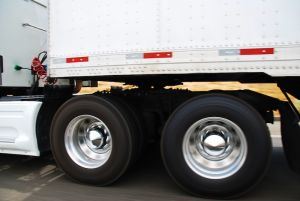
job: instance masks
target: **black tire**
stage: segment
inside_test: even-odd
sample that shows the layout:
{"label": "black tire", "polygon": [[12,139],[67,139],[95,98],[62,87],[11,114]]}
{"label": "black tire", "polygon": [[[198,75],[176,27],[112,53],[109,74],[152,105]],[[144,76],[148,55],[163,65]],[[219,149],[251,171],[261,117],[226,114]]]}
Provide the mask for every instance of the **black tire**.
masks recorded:
{"label": "black tire", "polygon": [[[177,108],[175,112],[171,115],[164,128],[161,145],[162,155],[165,166],[169,174],[175,181],[175,182],[185,190],[197,196],[219,198],[230,198],[240,196],[260,181],[267,169],[270,160],[271,152],[271,141],[268,129],[264,121],[258,112],[251,106],[245,102],[234,97],[226,95],[212,94],[194,98],[186,102]],[[220,117],[229,120],[238,126],[244,134],[245,140],[248,148],[243,162],[237,171],[225,178],[213,178],[204,176],[205,174],[199,174],[190,167],[183,153],[183,141],[188,129],[197,121],[211,117]]]}
{"label": "black tire", "polygon": [[[111,184],[119,178],[127,169],[132,159],[132,151],[133,147],[132,143],[132,139],[126,118],[122,114],[113,104],[102,98],[94,96],[79,96],[71,99],[61,106],[57,112],[52,123],[51,130],[51,146],[54,157],[58,165],[71,177],[81,182],[103,186]],[[65,143],[65,132],[68,125],[73,119],[81,115],[91,115],[100,119],[105,123],[110,131],[112,140],[112,148],[111,153],[107,161],[99,167],[93,168],[87,168],[79,165],[71,158],[66,149]]]}
{"label": "black tire", "polygon": [[145,136],[143,126],[143,122],[142,124],[141,118],[137,117],[140,115],[138,113],[133,107],[123,100],[115,96],[107,95],[109,96],[103,96],[101,97],[105,99],[114,105],[123,115],[128,123],[128,124],[132,138],[132,146],[133,144],[132,159],[130,164],[131,168],[137,161],[141,156],[144,148],[145,146]]}

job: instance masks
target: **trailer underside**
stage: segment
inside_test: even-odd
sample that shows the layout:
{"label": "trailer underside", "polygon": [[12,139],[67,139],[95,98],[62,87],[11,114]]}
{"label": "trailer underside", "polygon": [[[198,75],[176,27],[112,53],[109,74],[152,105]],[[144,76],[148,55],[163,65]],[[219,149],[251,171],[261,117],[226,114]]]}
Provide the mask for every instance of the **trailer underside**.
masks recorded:
{"label": "trailer underside", "polygon": [[[35,149],[35,152],[28,150],[28,144],[24,144],[27,148],[22,151],[20,145],[14,147],[11,141],[8,149],[0,149],[2,153],[38,155],[46,151],[52,150],[61,167],[78,180],[90,183],[98,182],[99,180],[89,179],[83,175],[78,177],[78,174],[72,170],[67,170],[70,164],[66,166],[64,158],[68,156],[62,156],[59,145],[71,137],[63,139],[57,139],[73,125],[72,130],[77,129],[77,126],[85,122],[98,121],[98,117],[107,118],[111,113],[96,114],[103,109],[115,106],[112,112],[117,109],[120,114],[124,115],[125,125],[134,134],[131,137],[133,147],[132,159],[125,159],[132,163],[142,155],[144,147],[151,145],[152,143],[158,142],[166,138],[167,131],[170,137],[170,122],[182,115],[176,115],[184,105],[190,105],[193,102],[197,103],[206,99],[217,100],[219,101],[224,99],[225,102],[220,103],[220,111],[224,110],[222,109],[223,106],[232,108],[230,101],[249,105],[249,107],[254,108],[255,111],[240,113],[242,119],[253,112],[262,120],[261,124],[274,123],[274,111],[279,110],[281,116],[282,139],[286,156],[292,169],[300,172],[300,162],[298,157],[300,153],[297,143],[300,140],[299,113],[290,99],[288,93],[299,99],[300,94],[296,87],[299,77],[291,77],[272,78],[263,74],[228,74],[225,80],[223,75],[169,75],[169,76],[102,77],[101,80],[120,81],[136,86],[130,89],[116,88],[113,87],[108,91],[100,91],[90,95],[73,95],[76,88],[80,88],[80,81],[70,80],[70,83],[75,83],[67,86],[46,85],[44,88],[1,88],[0,107],[4,108],[5,104],[12,102],[19,106],[26,102],[30,104],[41,104],[37,116],[32,118],[32,122],[26,122],[32,125],[31,130],[34,130],[33,136],[32,133],[20,132],[18,137],[16,137],[15,142],[18,142],[18,139],[24,139],[24,136],[32,136],[33,142],[37,143],[30,148]],[[248,83],[277,83],[288,101],[284,101],[249,90],[232,90],[232,91],[212,90],[212,91],[190,91],[191,90],[167,89],[166,86],[180,85],[184,81],[239,81]],[[1,115],[6,118],[9,113],[10,122],[19,122],[19,116],[14,117],[14,109],[7,111]],[[60,123],[68,120],[65,120],[71,113],[78,114],[71,122]],[[90,161],[75,162],[85,167],[90,167],[85,165],[97,165]],[[106,123],[92,123],[89,129],[94,129],[94,125],[102,124],[108,130],[103,132],[109,132],[109,127],[106,127]],[[72,153],[82,153],[75,150],[74,147],[70,149],[74,151],[70,152],[71,157],[75,157],[74,161],[79,160],[76,155],[72,156]],[[92,147],[99,142],[94,141],[89,142],[87,146]],[[261,128],[261,125],[249,122],[254,128]],[[223,123],[218,123],[215,125],[223,129],[222,125],[228,121],[225,119]],[[88,140],[79,136],[73,139],[80,139],[78,143],[82,143],[82,140]],[[235,194],[240,191],[238,185],[231,194]],[[27,107],[20,107],[20,114],[24,113]],[[7,127],[5,123],[0,123],[0,130]],[[165,156],[169,146],[162,147]],[[231,113],[231,109],[226,112],[220,112],[220,115],[228,115],[226,113]],[[20,130],[20,123],[11,129]],[[98,80],[94,78],[88,77],[80,80]],[[110,138],[107,137],[100,143],[107,142],[106,147]],[[191,118],[189,113],[183,115],[188,119]],[[223,121],[223,117],[211,122]],[[1,148],[4,144],[9,142],[0,141]],[[71,123],[79,118],[79,123]],[[200,114],[205,107],[197,111]],[[255,121],[256,118],[250,118],[249,121]],[[92,130],[93,134],[101,131]],[[169,143],[169,140],[162,141],[162,143]],[[254,134],[260,139],[261,135]],[[222,133],[215,135],[221,137]],[[29,139],[28,143],[32,143],[32,140]],[[69,125],[66,129],[63,125]],[[261,145],[261,151],[265,151]],[[118,176],[109,182],[113,182]],[[257,183],[253,181],[250,182],[252,184]],[[250,184],[248,182],[246,189]],[[36,111],[37,107],[33,107]],[[117,125],[116,121],[113,125]],[[57,128],[59,124],[61,128]],[[262,163],[258,163],[264,167]],[[199,189],[194,192],[199,192]],[[208,117],[214,119],[215,117]],[[65,146],[72,146],[67,144]],[[256,146],[251,144],[249,146]]]}

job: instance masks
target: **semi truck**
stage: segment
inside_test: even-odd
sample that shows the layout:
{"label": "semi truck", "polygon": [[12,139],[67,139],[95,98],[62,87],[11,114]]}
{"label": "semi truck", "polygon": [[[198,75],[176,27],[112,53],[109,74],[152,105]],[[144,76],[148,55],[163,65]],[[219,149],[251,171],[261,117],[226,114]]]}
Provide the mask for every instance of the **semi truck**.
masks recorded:
{"label": "semi truck", "polygon": [[[160,142],[161,157],[168,174],[181,188],[196,196],[219,198],[229,198],[239,196],[247,192],[262,180],[269,167],[272,149],[271,139],[267,124],[274,122],[274,111],[280,110],[283,148],[290,167],[300,173],[300,142],[299,113],[291,97],[300,99],[300,23],[299,18],[300,2],[296,0],[254,0],[250,1],[236,0],[142,0],[91,0],[87,1],[71,0],[1,0],[0,5],[0,76],[0,153],[39,156],[50,149],[58,166],[70,177],[84,183],[106,186],[115,182],[142,157],[145,147],[154,148],[149,142]],[[169,88],[187,82],[203,83],[207,81],[216,82],[236,81],[243,83],[276,83],[287,100],[282,100],[249,90],[214,91],[192,91]],[[119,87],[84,95],[77,94],[83,85],[95,85],[99,81],[120,82],[133,87],[125,89]]]}

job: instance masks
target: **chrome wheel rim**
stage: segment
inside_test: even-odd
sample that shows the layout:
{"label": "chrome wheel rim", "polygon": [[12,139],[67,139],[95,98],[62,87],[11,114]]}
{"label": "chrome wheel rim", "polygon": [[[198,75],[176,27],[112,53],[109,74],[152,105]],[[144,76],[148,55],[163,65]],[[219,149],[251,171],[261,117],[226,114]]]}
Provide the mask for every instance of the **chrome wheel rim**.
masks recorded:
{"label": "chrome wheel rim", "polygon": [[97,168],[103,165],[109,158],[111,153],[112,147],[112,139],[110,131],[103,121],[96,117],[91,115],[81,115],[71,120],[68,125],[65,131],[65,147],[68,154],[73,161],[78,165],[85,168],[92,169]]}
{"label": "chrome wheel rim", "polygon": [[191,126],[189,128],[185,134],[182,148],[185,161],[191,170],[192,169],[196,174],[209,179],[222,179],[227,178],[238,172],[245,162],[248,150],[246,138],[240,127],[233,122],[227,119],[219,117],[208,117],[198,121]]}

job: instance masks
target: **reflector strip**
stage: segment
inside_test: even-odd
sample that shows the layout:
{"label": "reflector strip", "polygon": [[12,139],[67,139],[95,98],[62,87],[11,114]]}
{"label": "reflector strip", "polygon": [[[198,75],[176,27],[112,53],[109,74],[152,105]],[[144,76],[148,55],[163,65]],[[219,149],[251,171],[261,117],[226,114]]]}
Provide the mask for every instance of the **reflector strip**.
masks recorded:
{"label": "reflector strip", "polygon": [[143,59],[143,53],[134,53],[132,54],[127,54],[126,57],[127,60],[136,59]]}
{"label": "reflector strip", "polygon": [[72,58],[66,58],[66,63],[73,63],[84,62],[88,62],[89,61],[89,57],[76,57]]}
{"label": "reflector strip", "polygon": [[144,53],[143,58],[146,59],[162,58],[171,58],[173,57],[173,53],[171,52],[152,52],[150,53]]}
{"label": "reflector strip", "polygon": [[222,49],[220,50],[219,51],[219,56],[235,56],[240,55],[240,50],[238,49]]}
{"label": "reflector strip", "polygon": [[274,54],[274,48],[257,48],[255,49],[240,49],[240,55],[261,55],[270,54]]}

